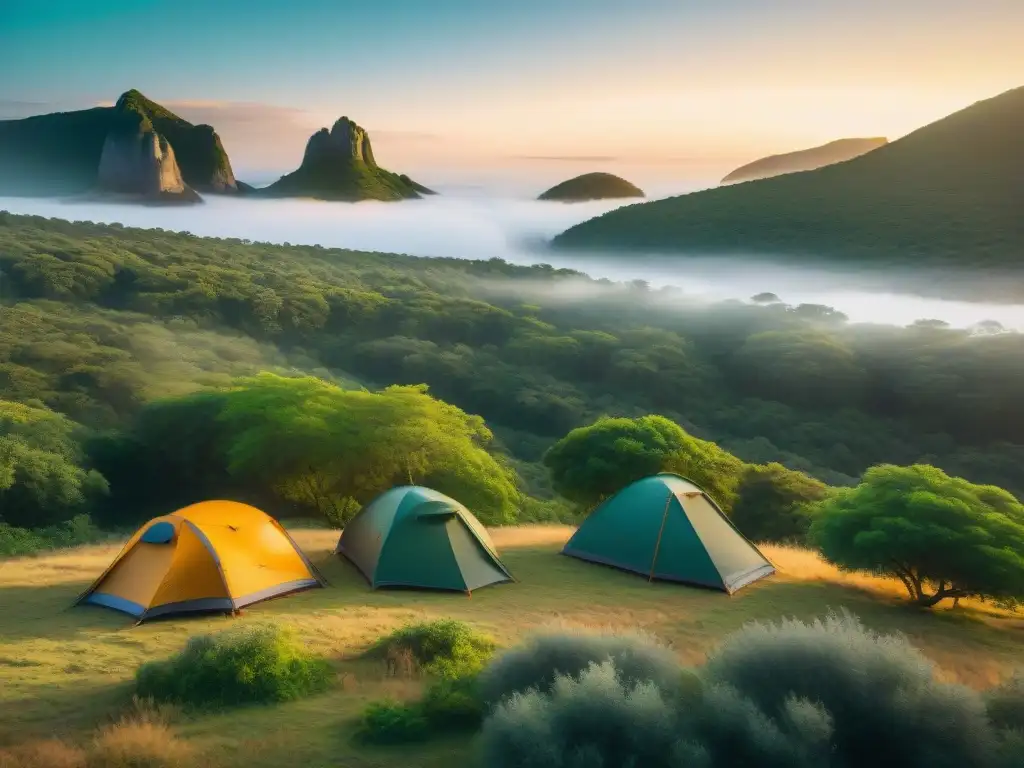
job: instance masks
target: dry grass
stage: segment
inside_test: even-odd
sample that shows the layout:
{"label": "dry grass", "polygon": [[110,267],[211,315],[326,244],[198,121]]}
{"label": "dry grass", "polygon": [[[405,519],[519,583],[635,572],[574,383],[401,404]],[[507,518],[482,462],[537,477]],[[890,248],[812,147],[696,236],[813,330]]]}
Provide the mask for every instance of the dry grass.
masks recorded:
{"label": "dry grass", "polygon": [[115,722],[100,728],[95,734],[88,749],[56,739],[37,741],[0,751],[0,768],[191,768],[197,764],[198,752],[194,746],[179,739],[171,730],[165,719],[166,713],[135,700],[130,711]]}
{"label": "dry grass", "polygon": [[59,740],[53,739],[33,742],[6,750],[0,750],[0,768],[88,768],[87,756],[84,750]]}
{"label": "dry grass", "polygon": [[[685,663],[699,664],[722,637],[751,620],[808,619],[845,606],[876,630],[902,632],[940,666],[944,677],[977,687],[987,686],[1007,675],[1024,657],[1020,622],[982,606],[962,602],[959,610],[922,611],[907,604],[902,585],[891,580],[840,572],[811,552],[772,545],[763,549],[779,568],[778,574],[729,597],[717,592],[655,582],[556,554],[573,530],[563,525],[492,529],[492,537],[517,582],[475,591],[472,595],[401,590],[370,590],[355,568],[331,554],[337,531],[293,529],[292,534],[325,575],[331,586],[252,606],[240,620],[217,616],[173,618],[132,627],[131,620],[111,610],[67,607],[120,549],[116,546],[95,547],[0,563],[0,746],[36,739],[1,768],[37,768],[30,750],[61,750],[59,742],[42,741],[55,734],[65,737],[64,753],[75,756],[74,744],[89,745],[86,756],[102,747],[113,761],[129,749],[171,758],[191,747],[202,757],[200,764],[239,768],[321,765],[404,766],[439,768],[471,764],[471,742],[457,739],[418,747],[415,751],[366,752],[350,742],[348,728],[365,703],[385,696],[401,700],[417,696],[423,684],[407,660],[359,660],[360,654],[382,636],[407,623],[450,617],[468,622],[505,646],[536,630],[558,627],[649,631],[671,646]],[[279,706],[241,710],[180,720],[171,731],[166,712],[148,726],[136,716],[128,723],[118,722],[130,698],[133,673],[140,663],[177,652],[191,635],[227,628],[243,622],[267,621],[293,627],[314,650],[335,659],[340,683],[328,694]],[[81,768],[81,764],[57,762],[56,756],[46,768]]]}

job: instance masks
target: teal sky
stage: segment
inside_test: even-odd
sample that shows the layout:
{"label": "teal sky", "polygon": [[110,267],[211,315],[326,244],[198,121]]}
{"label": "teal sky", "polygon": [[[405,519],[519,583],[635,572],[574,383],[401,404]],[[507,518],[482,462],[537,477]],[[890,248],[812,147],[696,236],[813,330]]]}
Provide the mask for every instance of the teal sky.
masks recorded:
{"label": "teal sky", "polygon": [[0,78],[0,118],[107,103],[132,86],[190,118],[213,123],[242,162],[289,165],[311,131],[345,113],[365,125],[385,151],[408,158],[499,158],[613,156],[643,162],[744,157],[791,149],[846,135],[899,135],[970,103],[1024,83],[1024,3],[1020,0],[660,0],[358,0],[0,0],[0,72],[18,74]]}

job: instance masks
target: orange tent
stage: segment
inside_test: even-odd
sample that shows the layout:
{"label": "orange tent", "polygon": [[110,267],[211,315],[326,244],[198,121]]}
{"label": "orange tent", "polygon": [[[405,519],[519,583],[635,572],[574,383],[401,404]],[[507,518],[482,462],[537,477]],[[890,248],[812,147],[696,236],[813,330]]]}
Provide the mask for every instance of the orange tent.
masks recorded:
{"label": "orange tent", "polygon": [[322,578],[279,523],[253,506],[231,501],[205,501],[149,521],[131,538],[114,561],[76,603],[98,604],[128,613],[141,621],[161,615],[194,612],[232,612],[259,601],[308,588],[325,585]]}

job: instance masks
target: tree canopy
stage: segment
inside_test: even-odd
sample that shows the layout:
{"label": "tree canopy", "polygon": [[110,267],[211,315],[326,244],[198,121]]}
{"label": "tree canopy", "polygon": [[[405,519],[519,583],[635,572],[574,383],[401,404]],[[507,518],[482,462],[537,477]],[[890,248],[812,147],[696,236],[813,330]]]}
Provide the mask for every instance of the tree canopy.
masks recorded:
{"label": "tree canopy", "polygon": [[70,519],[77,514],[88,511],[88,502],[107,491],[106,481],[101,475],[81,467],[80,447],[73,434],[76,426],[66,418],[47,409],[0,399],[0,521],[18,527],[41,528]]}
{"label": "tree canopy", "polygon": [[800,472],[793,471],[777,463],[765,465],[747,465],[744,469],[737,488],[737,500],[732,509],[731,518],[740,531],[750,540],[784,543],[804,543],[812,520],[812,505],[824,499],[830,490],[825,484]]}
{"label": "tree canopy", "polygon": [[900,578],[914,602],[930,607],[945,599],[972,596],[1014,601],[1024,598],[1024,508],[1016,498],[999,488],[974,484],[927,465],[903,467],[881,465],[868,470],[856,488],[842,489],[817,505],[810,535],[827,559],[844,569],[869,571]]}
{"label": "tree canopy", "polygon": [[549,449],[544,458],[545,465],[549,468],[555,489],[565,497],[585,506],[593,506],[636,480],[661,472],[673,472],[684,476],[700,485],[726,510],[731,508],[742,462],[713,443],[694,438],[677,424],[662,416],[648,415],[636,419],[604,418],[589,426],[575,429]]}

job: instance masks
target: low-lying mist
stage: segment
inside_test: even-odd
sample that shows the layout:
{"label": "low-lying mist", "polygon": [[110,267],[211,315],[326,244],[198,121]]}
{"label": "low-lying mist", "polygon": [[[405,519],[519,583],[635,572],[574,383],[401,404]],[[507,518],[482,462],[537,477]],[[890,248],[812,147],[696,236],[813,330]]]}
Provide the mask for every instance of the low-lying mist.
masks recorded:
{"label": "low-lying mist", "polygon": [[515,264],[543,263],[580,270],[594,277],[620,281],[644,280],[653,287],[676,286],[691,296],[712,300],[747,299],[758,293],[772,292],[788,304],[826,304],[846,314],[853,321],[905,325],[920,319],[938,319],[958,328],[993,319],[1008,328],[1024,330],[1024,305],[940,300],[887,290],[877,274],[873,284],[853,275],[774,264],[763,260],[726,258],[651,259],[548,252],[542,244],[570,226],[623,205],[618,201],[566,204],[509,198],[445,196],[401,203],[333,203],[304,200],[259,200],[207,196],[205,204],[186,207],[155,207],[75,202],[36,198],[0,198],[0,210],[74,220],[84,220],[187,232],[202,236],[229,237],[276,243],[312,244],[361,250],[473,259],[500,258]]}

